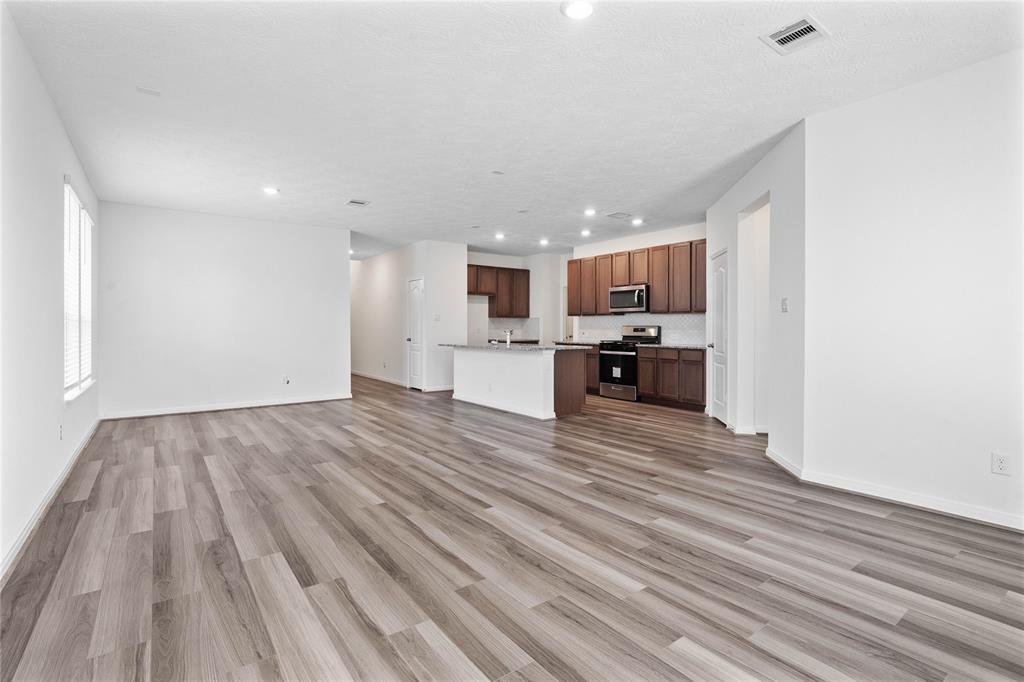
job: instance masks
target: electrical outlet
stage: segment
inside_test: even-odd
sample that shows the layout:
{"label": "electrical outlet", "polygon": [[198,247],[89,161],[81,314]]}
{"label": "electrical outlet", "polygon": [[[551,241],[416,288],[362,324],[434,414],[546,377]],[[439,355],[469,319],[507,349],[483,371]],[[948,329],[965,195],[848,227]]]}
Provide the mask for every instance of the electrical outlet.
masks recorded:
{"label": "electrical outlet", "polygon": [[781,313],[787,313],[789,309],[788,297],[781,297]]}
{"label": "electrical outlet", "polygon": [[386,369],[388,365],[387,366],[387,362],[383,362],[383,368]]}
{"label": "electrical outlet", "polygon": [[991,452],[991,472],[994,474],[1009,476],[1010,474],[1009,460],[1007,455]]}
{"label": "electrical outlet", "polygon": [[63,426],[61,425],[59,425],[59,440],[63,441]]}
{"label": "electrical outlet", "polygon": [[282,378],[282,383],[286,385],[290,384],[290,378],[286,375],[285,374]]}

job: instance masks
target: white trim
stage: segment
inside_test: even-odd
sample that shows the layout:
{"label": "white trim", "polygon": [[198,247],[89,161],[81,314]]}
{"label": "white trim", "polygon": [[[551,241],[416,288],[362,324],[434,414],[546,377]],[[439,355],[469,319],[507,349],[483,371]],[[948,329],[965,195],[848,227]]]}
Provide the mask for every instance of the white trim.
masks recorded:
{"label": "white trim", "polygon": [[980,506],[918,493],[912,491],[826,473],[806,471],[800,479],[807,482],[857,493],[931,511],[935,511],[1024,532],[1024,519],[1019,516]]}
{"label": "white trim", "polygon": [[733,433],[740,435],[756,435],[758,432],[754,426],[737,426],[735,427],[730,427]]}
{"label": "white trim", "polygon": [[791,475],[800,480],[804,480],[802,476],[802,467],[797,465],[770,447],[765,449],[765,453],[766,457],[775,463]]}
{"label": "white trim", "polygon": [[317,396],[313,396],[290,399],[274,399],[258,401],[247,401],[228,403],[154,408],[142,410],[133,410],[108,413],[101,416],[104,420],[143,417],[218,411],[259,407],[264,407],[352,399],[352,393]]}
{"label": "white trim", "polygon": [[521,410],[512,410],[508,409],[508,405],[483,398],[479,398],[458,393],[454,393],[451,399],[474,404],[493,409],[514,414],[518,414],[542,420],[547,420],[556,419],[555,412],[546,413],[540,410],[533,410],[529,409]]}
{"label": "white trim", "polygon": [[454,385],[447,385],[445,386],[440,386],[428,388],[421,389],[421,392],[433,392],[454,391]]}
{"label": "white trim", "polygon": [[8,552],[3,558],[0,574],[2,578],[0,585],[6,585],[8,571],[20,556],[26,542],[33,534],[49,510],[57,495],[70,475],[79,457],[94,435],[101,420],[96,420],[69,457],[65,467],[58,476],[45,495],[43,499],[22,531],[12,544]]}
{"label": "white trim", "polygon": [[409,388],[406,382],[399,379],[378,375],[368,372],[353,370],[349,371],[352,375],[393,384],[405,388]]}

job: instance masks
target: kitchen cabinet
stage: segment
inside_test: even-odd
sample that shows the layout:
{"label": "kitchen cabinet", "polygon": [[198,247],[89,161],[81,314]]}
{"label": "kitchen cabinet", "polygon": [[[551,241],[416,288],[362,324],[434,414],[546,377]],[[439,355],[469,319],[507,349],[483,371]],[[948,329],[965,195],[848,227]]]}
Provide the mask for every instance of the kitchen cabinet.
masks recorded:
{"label": "kitchen cabinet", "polygon": [[[580,292],[581,302],[580,309],[580,315],[593,315],[597,313],[597,309],[596,304],[597,300],[596,259],[592,257],[586,258],[580,260],[580,277],[581,281]],[[607,293],[604,297],[607,299]]]}
{"label": "kitchen cabinet", "polygon": [[648,249],[640,249],[630,252],[630,279],[629,284],[648,284]]}
{"label": "kitchen cabinet", "polygon": [[706,289],[707,283],[706,279],[707,267],[707,240],[692,241],[691,284],[691,312],[706,312]]}
{"label": "kitchen cabinet", "polygon": [[475,293],[481,295],[496,296],[497,292],[497,268],[489,266],[476,266],[477,270],[477,288]]}
{"label": "kitchen cabinet", "polygon": [[513,300],[514,276],[512,269],[500,268],[497,271],[497,293],[495,297],[495,317],[503,318],[512,317],[514,313]]}
{"label": "kitchen cabinet", "polygon": [[648,305],[650,313],[669,313],[669,290],[670,286],[669,275],[669,249],[667,245],[650,248],[648,261],[649,273],[649,301]]}
{"label": "kitchen cabinet", "polygon": [[467,268],[467,294],[477,294],[478,288],[478,266],[470,264]]}
{"label": "kitchen cabinet", "polygon": [[600,357],[598,347],[596,347],[586,349],[585,369],[586,379],[586,388],[588,392],[598,393],[600,388]]}
{"label": "kitchen cabinet", "polygon": [[648,349],[638,348],[637,385],[637,392],[642,397],[655,397],[657,394],[657,359],[655,349]]}
{"label": "kitchen cabinet", "polygon": [[657,349],[657,397],[668,400],[679,401],[679,370],[678,349]]}
{"label": "kitchen cabinet", "polygon": [[626,286],[630,284],[630,260],[631,256],[629,252],[619,252],[612,255],[612,262],[611,287]]}
{"label": "kitchen cabinet", "polygon": [[530,270],[517,269],[512,271],[513,275],[513,294],[512,317],[523,318],[529,318],[530,298]]}
{"label": "kitchen cabinet", "polygon": [[679,400],[685,402],[704,405],[705,401],[705,388],[704,383],[705,379],[704,350],[680,350],[679,378]]}
{"label": "kitchen cabinet", "polygon": [[608,291],[612,284],[612,269],[613,263],[611,254],[607,254],[596,257],[596,314],[601,315],[610,315]]}
{"label": "kitchen cabinet", "polygon": [[578,316],[582,314],[581,309],[581,297],[580,260],[576,259],[568,261],[567,268],[567,315],[572,316]]}
{"label": "kitchen cabinet", "polygon": [[676,313],[685,313],[691,311],[691,242],[669,245],[669,268],[670,278],[669,301],[669,312]]}

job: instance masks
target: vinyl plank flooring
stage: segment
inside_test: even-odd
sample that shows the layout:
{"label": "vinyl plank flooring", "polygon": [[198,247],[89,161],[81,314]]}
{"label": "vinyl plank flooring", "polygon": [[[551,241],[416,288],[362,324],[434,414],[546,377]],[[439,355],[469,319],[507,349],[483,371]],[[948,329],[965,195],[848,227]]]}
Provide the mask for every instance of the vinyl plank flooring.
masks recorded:
{"label": "vinyl plank flooring", "polygon": [[0,682],[19,680],[503,680],[507,682],[650,679],[737,680],[1020,680],[1024,672],[1024,536],[1014,532],[795,481],[764,457],[765,438],[733,435],[705,415],[588,396],[582,414],[546,423],[356,377],[351,400],[102,422],[0,589]]}

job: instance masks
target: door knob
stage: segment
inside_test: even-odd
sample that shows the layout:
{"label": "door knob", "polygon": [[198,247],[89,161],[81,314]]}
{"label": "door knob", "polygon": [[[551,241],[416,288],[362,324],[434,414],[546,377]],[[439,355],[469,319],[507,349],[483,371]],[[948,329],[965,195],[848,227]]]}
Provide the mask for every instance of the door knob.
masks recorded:
{"label": "door knob", "polygon": [[407,342],[411,342],[411,337],[407,337],[406,340]]}
{"label": "door knob", "polygon": [[707,345],[707,348],[714,349],[715,346],[714,343],[712,343]]}

